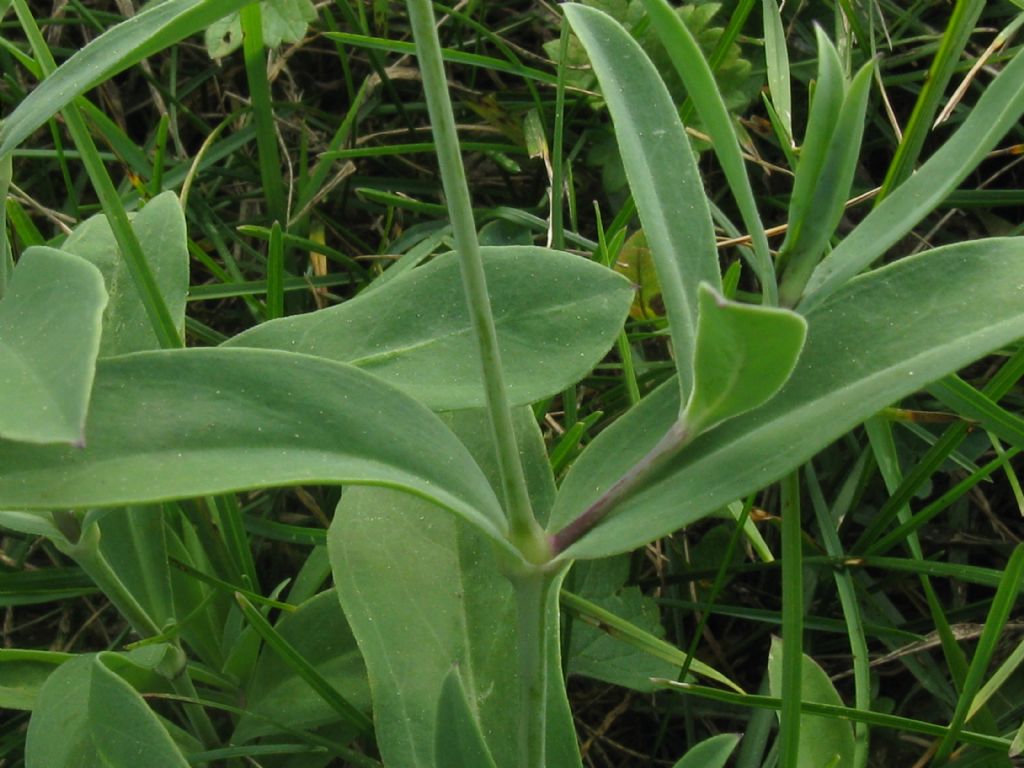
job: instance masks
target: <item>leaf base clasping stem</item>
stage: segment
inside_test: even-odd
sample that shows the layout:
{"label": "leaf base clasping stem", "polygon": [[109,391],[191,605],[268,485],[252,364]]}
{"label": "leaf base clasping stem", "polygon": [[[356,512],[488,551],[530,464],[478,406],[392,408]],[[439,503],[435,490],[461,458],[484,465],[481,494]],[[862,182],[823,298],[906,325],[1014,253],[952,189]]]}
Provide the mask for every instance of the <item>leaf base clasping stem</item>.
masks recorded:
{"label": "leaf base clasping stem", "polygon": [[555,556],[563,552],[604,519],[617,506],[643,487],[652,474],[678,453],[693,439],[694,433],[682,420],[677,420],[647,454],[628,470],[618,480],[581,514],[551,537],[551,548]]}

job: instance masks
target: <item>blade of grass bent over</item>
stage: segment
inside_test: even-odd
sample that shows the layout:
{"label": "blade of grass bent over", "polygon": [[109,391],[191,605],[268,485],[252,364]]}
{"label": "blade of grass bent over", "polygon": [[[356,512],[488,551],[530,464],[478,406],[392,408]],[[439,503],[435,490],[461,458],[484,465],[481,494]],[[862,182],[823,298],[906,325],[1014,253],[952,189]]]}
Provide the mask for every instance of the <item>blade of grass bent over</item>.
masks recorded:
{"label": "blade of grass bent over", "polygon": [[984,0],[957,0],[930,67],[895,155],[890,165],[876,201],[876,206],[911,176],[934,120],[946,88],[959,62],[967,43],[986,4]]}
{"label": "blade of grass bent over", "polygon": [[253,0],[167,0],[166,2],[149,4],[144,10],[107,31],[74,54],[54,73],[28,95],[0,126],[0,158],[4,157],[49,119],[79,95],[136,63],[203,29],[222,16],[250,4]]}

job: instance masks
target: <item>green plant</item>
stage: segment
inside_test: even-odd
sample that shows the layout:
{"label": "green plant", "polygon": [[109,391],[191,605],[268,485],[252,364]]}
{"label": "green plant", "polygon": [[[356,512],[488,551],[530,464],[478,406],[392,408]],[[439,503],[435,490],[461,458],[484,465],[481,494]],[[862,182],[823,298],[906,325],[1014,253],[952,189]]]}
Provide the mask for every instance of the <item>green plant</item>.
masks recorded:
{"label": "green plant", "polygon": [[[849,78],[826,35],[819,35],[819,77],[789,208],[789,234],[777,264],[771,258],[725,105],[693,36],[664,1],[645,0],[718,154],[754,247],[748,258],[761,288],[761,305],[725,300],[710,211],[694,157],[670,94],[635,40],[611,18],[589,7],[564,6],[601,84],[661,288],[678,373],[590,442],[557,488],[530,404],[569,388],[597,362],[618,335],[633,295],[627,280],[586,259],[538,246],[480,247],[429,3],[410,0],[409,8],[454,237],[454,253],[373,284],[356,298],[330,310],[269,321],[214,348],[180,349],[187,284],[185,216],[174,194],[155,196],[130,221],[116,192],[103,198],[106,216],[84,222],[60,249],[28,247],[10,270],[0,309],[0,525],[45,539],[79,565],[143,639],[133,650],[77,656],[5,650],[0,665],[29,681],[28,766],[130,765],[143,743],[148,764],[174,766],[241,758],[239,743],[303,732],[310,754],[295,749],[296,765],[322,765],[336,755],[358,766],[378,763],[349,744],[372,733],[385,765],[576,765],[580,760],[562,676],[558,591],[572,563],[611,558],[730,506],[769,483],[781,479],[784,574],[783,636],[769,659],[770,697],[737,696],[739,701],[781,707],[780,762],[793,766],[837,758],[841,764],[864,765],[867,753],[843,717],[871,719],[865,708],[845,711],[821,668],[802,654],[800,486],[795,472],[819,450],[891,403],[1024,336],[1019,287],[1024,280],[1024,243],[1012,237],[949,245],[861,274],[956,185],[1024,110],[1024,54],[1012,58],[953,137],[826,255],[852,181],[872,64]],[[0,155],[5,156],[39,125],[103,77],[225,13],[224,3],[167,1],[99,38],[40,85],[0,128]],[[297,483],[346,485],[329,528],[285,601],[264,596],[234,492]],[[935,386],[979,408],[979,420],[1019,449],[1020,424],[951,380]],[[939,746],[946,756],[957,740],[1005,750],[1008,740],[965,731],[967,698]],[[724,765],[736,741],[727,736],[698,745],[678,765]],[[1005,623],[1021,567],[1017,550],[992,607],[992,628]],[[207,708],[231,709],[239,691],[248,699],[227,740]],[[40,62],[47,57],[24,2],[14,1]],[[685,656],[669,664],[729,684],[723,676]],[[282,283],[268,281],[268,315],[280,316]],[[811,727],[829,729],[823,752],[808,758]],[[983,667],[965,669],[966,690],[979,690]],[[83,158],[99,159],[83,131],[75,135]],[[330,569],[337,593],[316,591]],[[93,162],[94,184],[104,187],[102,162]],[[879,715],[880,725],[914,725]],[[1019,373],[1018,350],[1006,365]],[[150,708],[139,692],[164,703]]]}

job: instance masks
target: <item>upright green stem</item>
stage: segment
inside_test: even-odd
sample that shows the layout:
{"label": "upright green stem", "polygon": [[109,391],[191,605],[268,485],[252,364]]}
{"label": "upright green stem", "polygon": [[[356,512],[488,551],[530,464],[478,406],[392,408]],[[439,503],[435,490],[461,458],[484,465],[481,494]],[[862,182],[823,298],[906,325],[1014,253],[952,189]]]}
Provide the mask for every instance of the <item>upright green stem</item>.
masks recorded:
{"label": "upright green stem", "polygon": [[794,470],[781,482],[782,498],[782,577],[784,585],[782,611],[783,633],[783,646],[780,724],[780,756],[779,765],[783,768],[796,768],[800,767],[799,754],[800,720],[802,699],[803,627],[804,598],[803,593],[802,531],[800,499],[800,482],[798,470]]}
{"label": "upright green stem", "polygon": [[243,54],[256,130],[258,162],[269,218],[281,222],[283,226],[287,221],[287,200],[281,174],[281,165],[273,114],[270,84],[267,75],[267,56],[262,33],[263,21],[259,3],[254,3],[240,10],[240,21],[243,33]]}
{"label": "upright green stem", "polygon": [[466,299],[478,346],[486,397],[497,454],[500,477],[510,525],[510,539],[527,560],[538,563],[546,561],[551,556],[544,535],[533,514],[514,431],[500,357],[498,344],[468,187],[462,162],[453,112],[449,98],[440,45],[429,0],[406,0],[416,46],[426,100],[436,146],[443,188],[447,201]]}
{"label": "upright green stem", "polygon": [[520,691],[518,721],[519,768],[545,768],[545,741],[547,722],[546,702],[547,670],[545,641],[547,630],[546,622],[548,617],[546,601],[549,576],[542,572],[533,572],[512,580],[516,595],[517,615],[517,629]]}
{"label": "upright green stem", "polygon": [[[142,299],[146,312],[161,346],[165,348],[181,348],[183,342],[160,291],[139,241],[132,228],[120,197],[107,171],[77,106],[72,102],[63,111],[69,133],[78,149],[84,166],[96,192],[135,285]],[[44,74],[49,75],[56,69],[56,64],[24,0],[13,0],[16,14]]]}

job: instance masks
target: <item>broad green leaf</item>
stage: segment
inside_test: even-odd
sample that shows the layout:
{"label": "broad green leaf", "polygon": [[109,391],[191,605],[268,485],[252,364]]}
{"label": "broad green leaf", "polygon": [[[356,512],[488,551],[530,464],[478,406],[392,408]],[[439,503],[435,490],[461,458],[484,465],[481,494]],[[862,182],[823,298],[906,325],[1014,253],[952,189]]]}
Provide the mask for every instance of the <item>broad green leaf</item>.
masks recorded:
{"label": "broad green leaf", "polygon": [[[316,10],[311,0],[262,0],[261,7],[263,42],[268,49],[277,49],[283,42],[298,43],[305,36],[309,23],[317,17]],[[225,57],[242,45],[242,32],[238,11],[218,20],[205,29],[204,39],[208,55],[214,59]]]}
{"label": "broad green leaf", "polygon": [[178,749],[156,716],[136,691],[104,663],[104,657],[115,654],[83,655],[65,663],[50,675],[39,694],[26,739],[26,768],[138,768],[142,755],[147,768],[187,768],[189,763]]}
{"label": "broad green leaf", "polygon": [[740,737],[735,734],[718,734],[699,743],[690,749],[685,756],[675,763],[674,768],[724,768]]}
{"label": "broad green leaf", "polygon": [[311,483],[365,483],[403,489],[457,512],[494,539],[502,541],[505,524],[499,503],[471,457],[446,427],[423,406],[372,376],[350,366],[279,351],[199,348],[139,353],[100,361],[94,388],[86,449],[36,446],[0,441],[0,508],[42,509],[68,507],[119,506],[279,485]]}
{"label": "broad green leaf", "polygon": [[[101,214],[92,217],[77,227],[64,243],[63,250],[81,257],[95,265],[102,273],[109,297],[103,320],[103,330],[99,356],[105,357],[159,348],[159,344],[137,289],[105,216]],[[189,260],[184,216],[176,195],[171,192],[165,192],[151,200],[132,220],[132,227],[139,240],[171,316],[179,330],[183,329],[189,280]]]}
{"label": "broad green leaf", "polygon": [[[848,768],[853,765],[854,741],[853,728],[849,722],[838,718],[807,714],[800,715],[799,757],[798,765],[802,768],[820,768],[826,766],[837,768]],[[801,694],[802,701],[839,706],[844,705],[826,672],[809,656],[803,654]],[[782,673],[783,641],[777,637],[773,637],[768,662],[768,671],[770,696],[780,696]]]}
{"label": "broad green leaf", "polygon": [[33,710],[40,690],[55,669],[72,657],[70,654],[44,651],[13,649],[0,649],[0,709],[19,710]]}
{"label": "broad green leaf", "polygon": [[107,298],[99,272],[84,260],[48,247],[36,246],[26,250],[14,271],[8,292],[0,303],[0,439],[40,443],[82,443],[100,341],[101,317]]}
{"label": "broad green leaf", "polygon": [[[780,290],[782,303],[792,306],[796,304],[814,268],[820,261],[843,215],[857,165],[860,159],[866,111],[874,66],[873,60],[862,67],[845,93],[827,149],[816,178],[812,178],[804,210],[790,212],[790,227],[799,222],[799,228],[789,230],[787,238],[780,251],[780,259],[787,265]],[[794,187],[794,202],[804,167],[802,161],[797,168],[798,181]]]}
{"label": "broad green leaf", "polygon": [[764,404],[783,386],[797,364],[807,331],[807,322],[799,314],[783,309],[742,304],[726,300],[702,283],[699,294],[700,311],[697,330],[694,369],[694,387],[690,398],[680,417],[686,431],[694,435]]}
{"label": "broad green leaf", "polygon": [[[438,411],[485,406],[478,355],[454,255],[449,254],[334,308],[264,323],[231,339],[225,346],[276,348],[351,363],[398,387]],[[608,350],[622,326],[632,295],[628,282],[608,269],[567,253],[534,247],[482,248],[489,289],[511,403],[525,404],[556,394],[588,373]]]}
{"label": "broad green leaf", "polygon": [[[369,711],[370,701],[365,665],[343,614],[335,590],[328,590],[301,605],[294,613],[285,613],[275,626],[276,631],[338,691],[362,711]],[[246,711],[258,717],[243,714],[232,737],[232,743],[242,744],[260,736],[276,733],[274,727],[267,719],[298,729],[311,729],[339,721],[338,713],[313,691],[291,666],[270,648],[263,647],[252,681],[246,691]]]}
{"label": "broad green leaf", "polygon": [[[760,408],[699,437],[634,496],[622,503],[610,516],[565,553],[570,557],[600,557],[627,551],[711,513],[783,476],[878,410],[991,351],[1024,335],[1024,313],[1019,286],[1024,284],[1024,240],[1011,238],[974,241],[937,249],[900,261],[854,280],[824,304],[807,313],[808,337],[796,369],[780,392]],[[567,475],[559,494],[548,530],[558,530],[581,513],[655,445],[678,416],[679,400],[674,386],[663,386],[603,433],[584,452]]]}
{"label": "broad green leaf", "polygon": [[[425,503],[410,496],[376,489],[354,488],[344,494],[327,537],[338,596],[366,662],[373,702],[377,741],[385,764],[413,768],[448,768],[435,762],[435,733],[439,698],[445,678],[457,663],[470,705],[487,737],[487,745],[500,768],[516,766],[518,684],[514,593],[508,580],[499,573],[493,547],[469,527],[450,516],[431,515]],[[568,766],[580,763],[561,675],[557,637],[557,578],[549,605],[550,626],[548,766]],[[518,409],[515,415],[534,507],[543,517],[555,492],[538,428],[529,410]],[[484,415],[478,410],[449,413],[445,417],[492,477],[497,471]]]}
{"label": "broad green leaf", "polygon": [[800,309],[806,313],[820,304],[852,277],[865,269],[878,259],[939,204],[968,175],[1010,128],[1016,125],[1024,108],[1024,50],[1018,52],[997,77],[987,87],[956,133],[909,178],[889,194],[817,267],[810,278]]}
{"label": "broad green leaf", "polygon": [[249,4],[252,0],[167,0],[148,4],[142,11],[105,32],[75,53],[50,76],[30,93],[0,125],[0,159],[6,156],[37,129],[78,96],[138,62],[209,26],[218,19]]}
{"label": "broad green leaf", "polygon": [[453,765],[486,768],[497,768],[468,701],[457,667],[453,666],[444,681],[437,713],[437,724],[435,730],[435,764],[439,766]]}
{"label": "broad green leaf", "polygon": [[766,304],[773,305],[777,303],[777,290],[774,265],[740,148],[733,121],[712,71],[695,36],[676,10],[665,0],[642,0],[651,21],[651,26],[660,38],[698,113],[725,174],[747,230],[752,237],[753,257],[749,260],[761,284]]}
{"label": "broad green leaf", "polygon": [[629,183],[658,271],[684,398],[692,388],[692,361],[697,320],[697,286],[701,280],[720,290],[721,281],[711,217],[694,154],[665,85],[642,49],[618,23],[599,10],[567,3],[562,8],[590,58],[615,125],[616,137]]}

